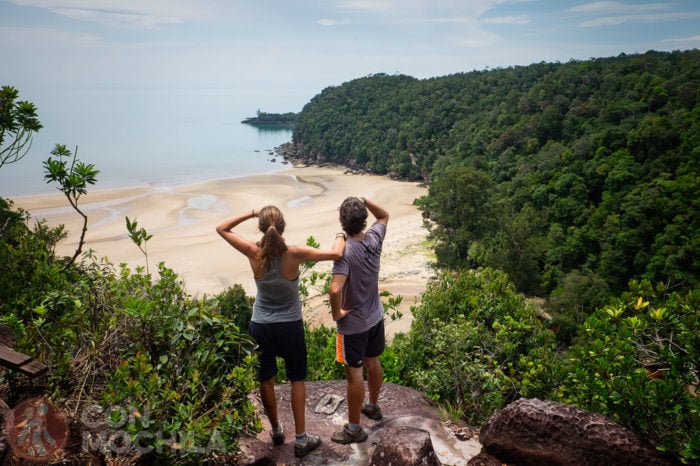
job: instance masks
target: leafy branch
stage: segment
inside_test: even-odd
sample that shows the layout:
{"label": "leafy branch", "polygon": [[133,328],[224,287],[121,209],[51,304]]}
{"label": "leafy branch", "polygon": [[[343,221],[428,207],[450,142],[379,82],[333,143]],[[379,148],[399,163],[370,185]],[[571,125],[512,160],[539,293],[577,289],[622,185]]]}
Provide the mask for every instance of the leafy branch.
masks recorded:
{"label": "leafy branch", "polygon": [[[0,167],[6,164],[17,162],[25,156],[31,147],[32,133],[40,130],[42,126],[37,117],[35,104],[25,101],[15,102],[19,95],[18,91],[10,86],[3,86],[0,92]],[[9,135],[10,144],[5,147],[5,141]]]}
{"label": "leafy branch", "polygon": [[137,220],[135,219],[131,221],[127,215],[126,218],[126,226],[129,234],[130,239],[134,242],[144,255],[146,260],[146,272],[149,273],[148,257],[146,244],[148,240],[152,239],[153,234],[148,234],[146,230],[142,227],[139,229],[137,229]]}
{"label": "leafy branch", "polygon": [[[327,272],[320,272],[312,270],[316,262],[308,261],[301,262],[299,286],[301,302],[307,306],[311,299],[327,292],[330,282],[331,274]],[[309,236],[306,241],[307,246],[318,249],[320,245],[313,236]]]}
{"label": "leafy branch", "polygon": [[56,181],[59,185],[58,189],[63,192],[72,207],[83,219],[83,225],[77,249],[72,257],[65,267],[73,263],[81,252],[85,239],[88,219],[86,214],[77,206],[80,196],[87,193],[87,185],[93,185],[96,181],[96,176],[99,172],[93,164],[87,164],[77,159],[77,145],[74,154],[62,144],[56,144],[51,153],[56,159],[49,157],[43,164],[45,171],[44,179],[48,183]]}

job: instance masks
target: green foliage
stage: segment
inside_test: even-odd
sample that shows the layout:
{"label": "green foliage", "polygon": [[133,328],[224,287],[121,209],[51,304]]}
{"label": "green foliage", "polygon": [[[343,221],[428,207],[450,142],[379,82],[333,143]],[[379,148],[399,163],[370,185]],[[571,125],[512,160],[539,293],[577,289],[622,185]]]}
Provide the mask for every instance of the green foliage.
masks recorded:
{"label": "green foliage", "polygon": [[555,357],[553,334],[538,317],[534,309],[517,293],[505,273],[489,269],[477,271],[462,271],[443,274],[427,288],[418,307],[413,309],[414,319],[409,334],[396,336],[385,358],[385,373],[388,380],[401,380],[442,402],[449,403],[465,412],[468,421],[477,424],[484,421],[496,410],[521,396],[546,398],[552,389],[551,381],[556,375],[551,364]]}
{"label": "green foliage", "polygon": [[380,293],[380,299],[384,308],[385,318],[388,317],[391,321],[403,318],[402,312],[398,308],[403,300],[403,296],[399,295],[394,295],[387,290],[381,290]]}
{"label": "green foliage", "polygon": [[256,113],[256,117],[252,118],[248,118],[243,121],[243,123],[258,125],[293,125],[297,118],[297,114],[292,112],[282,113],[269,113],[258,110]]}
{"label": "green foliage", "polygon": [[39,131],[42,127],[36,112],[36,107],[33,103],[26,101],[17,101],[20,93],[15,88],[5,85],[0,90],[0,168],[4,165],[16,162],[23,158],[31,147],[33,133]]}
{"label": "green foliage", "polygon": [[[248,395],[256,386],[254,366],[254,343],[247,333],[204,301],[193,301],[179,294],[177,283],[171,282],[176,278],[161,267],[161,283],[156,287],[172,294],[170,299],[184,307],[162,309],[164,295],[156,292],[151,313],[158,315],[158,324],[151,327],[155,332],[138,333],[136,328],[129,328],[132,344],[120,350],[121,364],[108,376],[103,398],[104,405],[138,407],[148,413],[148,424],[137,423],[125,425],[127,432],[135,436],[146,429],[163,437],[168,445],[163,454],[196,463],[201,462],[202,453],[210,453],[212,439],[216,439],[218,448],[232,451],[238,437],[245,433],[260,431],[261,425]],[[133,320],[135,308],[123,308],[118,319]],[[150,322],[154,316],[140,315],[134,323]],[[151,295],[154,286],[141,290]],[[182,438],[186,438],[190,445],[183,444]],[[155,336],[156,345],[148,339]]]}
{"label": "green foliage", "polygon": [[252,310],[254,298],[247,296],[245,291],[239,283],[217,294],[215,298],[218,312],[234,323],[240,331],[247,331],[249,327],[252,314]]}
{"label": "green foliage", "polygon": [[668,452],[688,463],[696,463],[700,457],[700,401],[696,394],[700,377],[700,293],[696,290],[685,293],[672,292],[660,284],[653,288],[648,281],[631,282],[629,292],[624,293],[616,302],[598,310],[583,323],[580,335],[563,359],[567,374],[557,392],[558,400],[606,415],[622,424],[629,426],[649,439],[662,451]]}
{"label": "green foliage", "polygon": [[125,218],[126,222],[126,227],[129,234],[129,238],[134,242],[144,255],[146,260],[146,270],[149,274],[148,258],[147,249],[147,242],[152,238],[153,234],[148,234],[146,230],[142,227],[139,229],[137,229],[138,226],[136,218],[132,222],[127,215]]}
{"label": "green foliage", "polygon": [[312,329],[305,323],[305,337],[307,350],[308,368],[308,373],[307,380],[311,381],[326,380],[334,380],[343,379],[345,376],[344,366],[336,362],[336,329],[321,325]]}
{"label": "green foliage", "polygon": [[440,266],[461,267],[470,266],[469,257],[469,247],[477,241],[483,238],[485,233],[490,230],[489,224],[494,219],[488,204],[493,185],[487,174],[471,167],[451,166],[444,175],[436,176],[430,186],[429,195],[423,202],[423,207],[441,227],[431,231],[431,239],[437,241],[436,252]]}
{"label": "green foliage", "polygon": [[[50,229],[40,222],[31,230],[27,225],[30,217],[24,212],[12,210],[12,204],[2,198],[0,205],[0,250],[3,285],[0,291],[0,320],[12,327],[17,336],[16,349],[31,355],[49,367],[48,375],[33,380],[33,389],[46,393],[76,416],[97,401],[108,419],[108,431],[97,432],[97,453],[107,457],[133,454],[135,446],[148,447],[148,454],[159,462],[201,464],[211,452],[235,454],[239,437],[261,430],[261,424],[247,395],[256,387],[254,345],[246,330],[252,307],[252,298],[247,297],[240,286],[230,288],[215,298],[193,298],[185,292],[182,282],[175,272],[160,264],[157,278],[139,268],[133,271],[124,264],[117,268],[105,260],[97,261],[89,251],[82,262],[63,267],[54,258],[53,249],[64,234],[62,228]],[[15,372],[7,371],[1,377],[8,388],[6,400],[14,404],[26,395],[26,388]],[[127,444],[116,447],[105,440],[112,434],[126,434]],[[122,413],[129,419],[113,419]]]}
{"label": "green foliage", "polygon": [[55,182],[59,184],[58,188],[67,198],[72,206],[75,208],[81,195],[87,194],[87,185],[93,185],[96,181],[96,175],[100,172],[94,168],[94,164],[86,164],[77,158],[77,146],[74,153],[61,144],[56,144],[51,153],[56,159],[50,157],[43,164],[45,171],[45,179],[47,183],[51,182]]}
{"label": "green foliage", "polygon": [[560,285],[552,292],[545,308],[552,314],[552,324],[558,327],[557,338],[560,342],[568,346],[575,335],[578,327],[596,309],[605,304],[608,299],[609,291],[606,282],[593,273],[582,273],[577,270],[573,270],[562,279]]}
{"label": "green foliage", "polygon": [[[682,52],[656,52],[562,63],[543,63],[420,80],[400,75],[372,75],[323,90],[304,107],[294,128],[293,141],[301,146],[302,155],[408,179],[421,179],[429,183],[429,195],[419,203],[430,219],[439,265],[447,267],[491,267],[506,271],[521,292],[555,299],[563,321],[581,321],[600,303],[602,294],[621,294],[631,279],[662,281],[686,289],[697,289],[700,275],[700,151],[700,51],[691,50]],[[595,282],[595,294],[582,304],[570,290],[577,273]]]}
{"label": "green foliage", "polygon": [[88,218],[78,207],[79,199],[83,194],[87,194],[87,185],[92,185],[96,183],[96,175],[100,172],[91,164],[87,164],[77,159],[77,146],[74,153],[67,149],[65,145],[57,144],[51,153],[56,159],[49,157],[43,164],[45,171],[45,179],[47,183],[54,182],[58,183],[58,189],[65,195],[71,206],[83,219],[83,226],[76,251],[66,266],[74,262],[81,253],[84,244]]}
{"label": "green foliage", "polygon": [[688,464],[695,464],[700,456],[700,402],[697,396],[700,374],[697,362],[700,358],[700,293],[696,290],[676,293],[662,284],[653,286],[647,281],[631,281],[628,292],[596,311],[582,323],[578,336],[564,352],[557,352],[549,326],[514,289],[513,285],[501,271],[485,270],[444,273],[428,286],[420,305],[413,309],[414,320],[409,333],[396,335],[392,344],[382,356],[386,380],[411,386],[429,395],[453,415],[460,415],[473,426],[483,423],[493,412],[520,397],[534,397],[559,401],[605,415],[641,434],[662,451]]}
{"label": "green foliage", "polygon": [[[302,262],[300,269],[299,289],[300,297],[302,304],[306,306],[312,298],[322,295],[326,295],[330,286],[331,274],[329,271],[324,271],[314,270],[315,262]],[[313,236],[308,236],[306,243],[307,246],[318,249],[320,245]]]}
{"label": "green foliage", "polygon": [[[416,112],[413,107],[420,107],[424,102],[400,104],[413,95],[403,93],[404,86],[419,81],[407,76],[392,76],[378,74],[366,78],[350,81],[342,86],[326,88],[309,102],[297,117],[293,137],[294,142],[303,144],[303,155],[315,153],[323,155],[327,161],[359,166],[384,174],[389,166],[413,178],[420,176],[422,168],[413,163],[409,149],[407,135],[402,132],[402,126],[422,121],[420,108]],[[400,151],[395,151],[396,146],[403,147]]]}
{"label": "green foliage", "polygon": [[67,288],[67,278],[60,271],[60,265],[56,263],[55,245],[67,235],[62,227],[49,228],[44,221],[36,222],[32,229],[28,226],[29,214],[21,210],[14,210],[12,202],[0,197],[0,274],[2,281],[0,288],[0,317],[15,316],[21,320],[31,317],[31,309],[40,304],[44,289]]}

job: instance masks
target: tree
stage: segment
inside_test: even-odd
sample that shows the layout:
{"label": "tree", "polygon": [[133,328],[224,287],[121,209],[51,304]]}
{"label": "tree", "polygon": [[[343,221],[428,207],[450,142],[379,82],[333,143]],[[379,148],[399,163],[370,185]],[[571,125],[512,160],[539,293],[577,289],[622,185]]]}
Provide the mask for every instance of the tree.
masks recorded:
{"label": "tree", "polygon": [[11,86],[3,86],[0,92],[0,166],[16,162],[25,156],[32,144],[32,134],[42,128],[36,113],[36,107],[33,103],[26,101],[15,102],[19,96],[19,91]]}
{"label": "tree", "polygon": [[457,166],[449,166],[443,172],[436,176],[430,187],[426,208],[437,223],[437,227],[432,233],[432,237],[438,240],[436,251],[440,263],[449,266],[464,266],[468,260],[467,253],[472,242],[480,239],[489,228],[493,213],[490,204],[490,199],[493,189],[493,184],[487,174],[471,167]]}
{"label": "tree", "polygon": [[419,305],[411,309],[414,317],[409,333],[396,335],[389,351],[402,356],[386,369],[386,376],[400,380],[402,384],[418,389],[436,401],[456,406],[472,425],[484,422],[497,409],[522,396],[547,399],[558,380],[552,370],[555,357],[554,335],[540,319],[534,305],[517,293],[513,284],[505,273],[493,269],[485,268],[478,270],[464,270],[445,272],[428,284]]}
{"label": "tree", "polygon": [[700,400],[695,394],[699,377],[697,361],[700,357],[700,294],[697,290],[678,292],[671,290],[663,284],[631,280],[629,290],[592,314],[583,322],[574,345],[560,358],[566,374],[556,390],[558,400],[586,410],[603,414],[636,431],[651,441],[658,450],[670,453],[680,459],[673,464],[697,464],[700,457],[700,426],[698,419]]}
{"label": "tree", "polygon": [[[94,164],[86,164],[77,159],[77,146],[74,154],[64,146],[66,145],[56,144],[55,148],[50,153],[58,159],[49,158],[43,163],[46,173],[44,177],[47,183],[56,181],[59,185],[58,189],[63,192],[70,204],[83,218],[83,225],[78,246],[74,254],[66,266],[71,265],[82,251],[85,235],[87,231],[87,216],[79,209],[78,204],[79,199],[82,194],[87,194],[87,184],[93,185],[96,181],[96,176],[100,171],[95,169]],[[70,160],[70,166],[67,164]]]}

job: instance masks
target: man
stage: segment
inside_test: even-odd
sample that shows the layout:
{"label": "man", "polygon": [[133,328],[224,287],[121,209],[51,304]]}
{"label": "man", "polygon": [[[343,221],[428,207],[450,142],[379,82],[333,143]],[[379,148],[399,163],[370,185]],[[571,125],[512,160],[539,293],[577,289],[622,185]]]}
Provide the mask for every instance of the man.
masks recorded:
{"label": "man", "polygon": [[[341,225],[346,235],[346,246],[342,258],[334,262],[333,271],[329,292],[333,319],[337,324],[337,341],[336,360],[344,364],[348,383],[347,387],[348,421],[340,431],[334,433],[330,438],[335,442],[345,444],[366,441],[367,435],[360,425],[361,413],[372,419],[382,419],[382,412],[377,404],[383,381],[383,369],[378,358],[385,348],[385,337],[383,315],[383,306],[379,298],[378,283],[381,253],[389,216],[388,212],[373,202],[355,197],[349,197],[341,204],[339,216]],[[368,401],[363,403],[365,392],[363,368],[367,370]],[[376,219],[370,228],[365,231],[368,210]]]}

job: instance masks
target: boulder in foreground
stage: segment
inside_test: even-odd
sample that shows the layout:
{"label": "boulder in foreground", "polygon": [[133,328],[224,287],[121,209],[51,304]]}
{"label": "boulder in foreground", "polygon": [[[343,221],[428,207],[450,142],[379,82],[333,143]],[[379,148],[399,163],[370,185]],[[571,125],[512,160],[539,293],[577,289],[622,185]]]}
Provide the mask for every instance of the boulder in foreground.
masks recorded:
{"label": "boulder in foreground", "polygon": [[487,452],[503,461],[525,466],[547,466],[552,465],[563,466],[612,465],[627,466],[663,466],[677,464],[663,456],[648,443],[634,432],[599,414],[588,412],[563,403],[523,398],[496,412],[481,429],[480,441]]}

